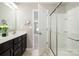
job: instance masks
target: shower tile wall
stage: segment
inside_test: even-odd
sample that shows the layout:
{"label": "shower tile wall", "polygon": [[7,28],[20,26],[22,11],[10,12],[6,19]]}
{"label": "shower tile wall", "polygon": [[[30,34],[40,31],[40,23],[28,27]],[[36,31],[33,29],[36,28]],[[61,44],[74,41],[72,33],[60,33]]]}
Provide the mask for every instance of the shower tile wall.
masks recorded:
{"label": "shower tile wall", "polygon": [[[78,13],[79,9],[79,3],[72,3],[68,5],[72,8],[70,8],[68,6],[66,7],[67,9],[68,10],[66,14],[67,14],[67,20],[68,18],[67,22],[67,25],[68,37],[79,40],[79,11]],[[75,41],[73,40],[67,39],[67,43],[68,51],[71,51],[72,52],[71,55],[75,54],[73,55],[79,55],[78,51],[79,53],[79,47],[78,47],[79,45],[79,41]],[[68,9],[69,8],[69,11]]]}
{"label": "shower tile wall", "polygon": [[[57,45],[58,43],[58,49],[57,47],[58,51],[58,55],[72,56],[74,55],[75,56],[79,55],[78,51],[79,53],[79,40],[78,42],[79,38],[79,11],[78,13],[79,9],[79,3],[75,2],[74,3],[70,2],[68,3],[63,3],[54,13],[56,18],[54,19],[58,22],[56,23],[57,27],[57,35],[56,33],[58,42]],[[69,39],[69,37],[73,39],[77,39],[77,41],[76,41]],[[51,16],[52,18],[53,16],[54,15]],[[51,19],[54,20],[53,18]],[[51,26],[53,26],[52,24]],[[55,38],[54,40],[56,40]],[[53,28],[52,29],[53,31]]]}
{"label": "shower tile wall", "polygon": [[[78,11],[79,11],[79,3],[75,3],[75,2],[74,3],[68,3],[65,5],[65,8],[66,9],[64,15],[63,13],[61,13],[58,15],[57,20],[58,21],[58,33],[60,33],[58,36],[58,53],[59,55],[65,55],[65,56],[69,56],[70,55],[70,56],[73,56],[73,55],[76,56],[79,55],[78,51],[79,52],[79,47],[78,47],[79,46],[79,41],[76,41],[69,39],[69,36],[70,38],[79,40],[79,12]],[[60,32],[62,32],[60,33]],[[63,9],[64,10],[64,9]],[[61,12],[61,11],[60,12]],[[62,15],[61,14],[62,14]],[[62,33],[62,34],[61,34]]]}
{"label": "shower tile wall", "polygon": [[67,31],[63,28],[65,28],[65,14],[63,13],[61,14],[57,14],[57,21],[58,25],[57,23],[58,29],[58,38],[57,36],[58,40],[58,49],[59,51],[65,49],[66,49],[66,42],[67,44],[66,40],[66,36],[67,38],[65,31]]}

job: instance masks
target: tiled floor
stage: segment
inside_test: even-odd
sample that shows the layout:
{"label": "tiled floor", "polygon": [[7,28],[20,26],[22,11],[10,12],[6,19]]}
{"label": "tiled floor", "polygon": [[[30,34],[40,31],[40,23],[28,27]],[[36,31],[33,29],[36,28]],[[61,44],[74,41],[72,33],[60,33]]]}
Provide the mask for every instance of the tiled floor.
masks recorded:
{"label": "tiled floor", "polygon": [[54,56],[52,52],[49,48],[43,48],[41,49],[33,49],[35,50],[30,49],[26,50],[24,54],[22,55],[25,56]]}

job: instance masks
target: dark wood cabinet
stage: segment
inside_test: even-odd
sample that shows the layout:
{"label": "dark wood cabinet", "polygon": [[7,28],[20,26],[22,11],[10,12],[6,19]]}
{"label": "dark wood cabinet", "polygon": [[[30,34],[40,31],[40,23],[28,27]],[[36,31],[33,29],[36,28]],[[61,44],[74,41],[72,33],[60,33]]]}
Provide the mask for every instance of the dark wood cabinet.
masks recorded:
{"label": "dark wood cabinet", "polygon": [[0,56],[21,56],[24,52],[26,50],[27,44],[27,34],[25,34],[21,36],[11,40],[4,43],[0,44]]}
{"label": "dark wood cabinet", "polygon": [[15,56],[19,55],[18,56],[22,55],[22,44],[23,46],[22,41],[23,41],[22,37],[24,36],[20,36],[20,37],[14,39],[13,43],[15,44],[13,46],[15,47],[13,48],[14,52],[13,55]]}

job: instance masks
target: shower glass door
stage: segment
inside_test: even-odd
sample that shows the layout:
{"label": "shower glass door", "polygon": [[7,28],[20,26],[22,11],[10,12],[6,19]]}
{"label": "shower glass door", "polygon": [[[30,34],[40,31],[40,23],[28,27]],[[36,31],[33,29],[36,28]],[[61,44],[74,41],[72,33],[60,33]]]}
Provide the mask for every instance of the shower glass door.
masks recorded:
{"label": "shower glass door", "polygon": [[66,40],[66,36],[67,38],[65,31],[66,33],[65,26],[66,28],[65,22],[66,24],[65,20],[66,18],[65,13],[65,9],[64,4],[61,4],[50,17],[52,18],[50,19],[51,25],[50,24],[51,28],[51,42],[50,40],[51,44],[51,48],[55,56],[56,55],[63,55],[63,52],[66,48],[66,43],[65,45],[66,41],[65,38]]}
{"label": "shower glass door", "polygon": [[57,50],[56,46],[57,48],[56,44],[57,46],[56,42],[57,44],[56,35],[56,15],[54,14],[52,14],[50,20],[50,25],[51,23],[50,27],[51,25],[50,31],[51,29],[51,35],[50,40],[51,38],[50,42],[51,46],[51,50],[52,50],[55,56],[57,53],[56,48]]}
{"label": "shower glass door", "polygon": [[51,48],[55,55],[62,56],[79,56],[79,52],[78,54],[79,50],[79,46],[78,48],[79,44],[79,11],[78,13],[79,9],[79,2],[64,2],[66,3],[62,3],[51,16],[50,23],[51,21],[51,26],[50,24],[51,28],[51,42],[50,40],[51,44]]}

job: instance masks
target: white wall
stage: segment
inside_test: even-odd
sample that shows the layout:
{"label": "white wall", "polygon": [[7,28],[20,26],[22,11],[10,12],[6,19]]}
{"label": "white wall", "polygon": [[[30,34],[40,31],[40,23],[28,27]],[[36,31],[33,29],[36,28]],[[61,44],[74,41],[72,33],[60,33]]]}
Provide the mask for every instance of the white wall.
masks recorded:
{"label": "white wall", "polygon": [[[79,9],[79,3],[71,3],[66,5],[67,11],[66,16],[67,14],[67,25],[68,37],[70,37],[74,39],[78,39],[79,41],[79,11],[78,13]],[[67,45],[69,50],[73,51],[73,53],[74,53],[79,52],[79,50],[78,45],[79,47],[78,41],[75,41],[68,39],[68,41]],[[76,54],[79,55],[78,53]]]}
{"label": "white wall", "polygon": [[45,4],[41,3],[39,4],[44,8],[48,10],[49,16],[50,14],[53,10],[54,10],[57,5],[57,3],[53,4],[54,3],[49,4],[51,3],[47,4],[43,3]]}
{"label": "white wall", "polygon": [[[17,30],[27,31],[28,32],[27,35],[27,48],[32,48],[33,46],[32,47],[33,43],[33,39],[32,34],[33,36],[32,31],[32,27],[31,29],[32,25],[32,11],[33,9],[37,9],[37,6],[39,6],[35,3],[16,3],[19,8],[18,12],[17,13],[18,16],[17,19],[18,17],[17,22]],[[27,26],[25,22],[28,20],[30,21],[30,24],[28,25]]]}

